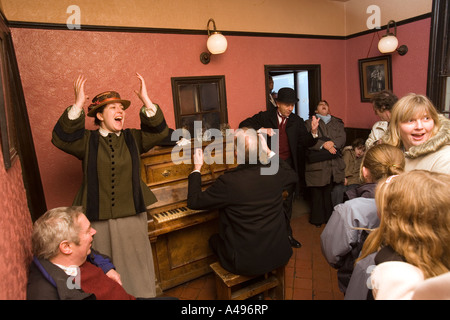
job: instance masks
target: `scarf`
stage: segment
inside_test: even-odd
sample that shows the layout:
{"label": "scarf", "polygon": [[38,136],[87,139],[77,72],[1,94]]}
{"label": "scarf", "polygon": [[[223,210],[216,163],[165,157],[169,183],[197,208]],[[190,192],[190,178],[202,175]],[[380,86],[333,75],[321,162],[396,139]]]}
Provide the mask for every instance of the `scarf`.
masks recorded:
{"label": "scarf", "polygon": [[315,116],[316,114],[316,118],[317,117],[324,121],[325,124],[328,124],[329,123],[331,119],[331,115],[329,114],[325,116],[316,113]]}

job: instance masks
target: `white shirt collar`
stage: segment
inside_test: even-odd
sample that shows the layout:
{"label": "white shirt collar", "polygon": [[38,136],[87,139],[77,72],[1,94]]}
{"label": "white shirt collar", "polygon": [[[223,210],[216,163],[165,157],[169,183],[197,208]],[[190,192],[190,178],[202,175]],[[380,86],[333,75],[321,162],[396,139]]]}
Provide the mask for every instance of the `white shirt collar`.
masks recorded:
{"label": "white shirt collar", "polygon": [[79,267],[74,265],[67,267],[62,265],[56,264],[54,264],[63,270],[68,276],[77,276],[79,271]]}
{"label": "white shirt collar", "polygon": [[[277,113],[278,123],[281,123],[282,119],[282,117],[281,117],[279,112],[277,109]],[[286,120],[290,117],[288,116],[284,118],[286,118]]]}
{"label": "white shirt collar", "polygon": [[[100,127],[99,129],[99,133],[104,137],[107,137],[110,132]],[[120,136],[121,132],[121,131],[114,133],[118,136]]]}

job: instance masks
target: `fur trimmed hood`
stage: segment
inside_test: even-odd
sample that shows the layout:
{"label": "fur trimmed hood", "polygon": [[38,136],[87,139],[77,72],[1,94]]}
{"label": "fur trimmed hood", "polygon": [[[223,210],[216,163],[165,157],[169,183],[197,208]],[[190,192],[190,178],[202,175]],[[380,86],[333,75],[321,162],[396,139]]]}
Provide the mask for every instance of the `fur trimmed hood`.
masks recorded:
{"label": "fur trimmed hood", "polygon": [[413,159],[419,157],[438,150],[445,145],[450,144],[450,120],[446,118],[442,115],[439,115],[439,119],[441,126],[437,134],[432,137],[427,141],[422,144],[412,147],[405,153],[405,157]]}

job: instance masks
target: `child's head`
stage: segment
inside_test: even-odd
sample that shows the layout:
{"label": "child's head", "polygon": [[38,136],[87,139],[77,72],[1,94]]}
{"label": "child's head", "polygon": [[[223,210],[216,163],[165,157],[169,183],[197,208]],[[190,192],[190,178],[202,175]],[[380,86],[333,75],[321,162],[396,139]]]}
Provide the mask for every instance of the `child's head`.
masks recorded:
{"label": "child's head", "polygon": [[389,245],[410,263],[420,268],[427,277],[434,276],[450,270],[450,198],[448,194],[450,187],[450,175],[422,170],[415,170],[395,177],[389,177],[385,182],[380,182],[377,188],[375,198],[380,217],[379,238],[383,245]]}
{"label": "child's head", "polygon": [[399,148],[385,144],[378,144],[369,149],[364,156],[361,165],[360,175],[362,180],[366,182],[377,182],[381,179],[393,175],[399,174],[403,172],[405,165],[405,160],[403,152]]}
{"label": "child's head", "polygon": [[352,148],[354,151],[357,158],[359,158],[363,156],[365,152],[365,140],[361,138],[356,138],[352,143]]}

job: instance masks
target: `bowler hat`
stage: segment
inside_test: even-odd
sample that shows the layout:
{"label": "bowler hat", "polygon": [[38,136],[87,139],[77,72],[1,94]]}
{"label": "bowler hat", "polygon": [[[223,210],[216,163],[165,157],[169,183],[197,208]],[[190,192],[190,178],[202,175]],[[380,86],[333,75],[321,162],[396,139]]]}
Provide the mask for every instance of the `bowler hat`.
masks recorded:
{"label": "bowler hat", "polygon": [[276,100],[280,102],[287,103],[295,103],[299,101],[299,99],[297,98],[294,90],[290,88],[286,87],[285,87],[283,88],[282,88],[278,91]]}
{"label": "bowler hat", "polygon": [[124,110],[128,108],[130,104],[130,100],[122,100],[118,92],[112,91],[106,91],[95,96],[92,100],[92,102],[90,106],[89,104],[87,116],[91,117],[95,117],[96,111],[99,108],[107,104],[112,103],[120,103],[124,106]]}

